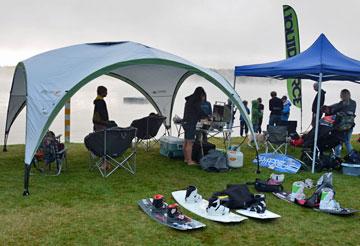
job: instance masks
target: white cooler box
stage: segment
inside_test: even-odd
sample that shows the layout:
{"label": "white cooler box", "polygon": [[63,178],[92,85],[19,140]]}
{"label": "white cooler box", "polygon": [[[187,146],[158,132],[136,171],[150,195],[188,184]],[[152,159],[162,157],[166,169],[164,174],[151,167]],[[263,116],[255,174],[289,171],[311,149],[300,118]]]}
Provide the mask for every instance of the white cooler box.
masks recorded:
{"label": "white cooler box", "polygon": [[183,149],[184,139],[179,138],[172,136],[164,136],[160,138],[160,154],[167,157],[172,158],[179,158],[183,157]]}

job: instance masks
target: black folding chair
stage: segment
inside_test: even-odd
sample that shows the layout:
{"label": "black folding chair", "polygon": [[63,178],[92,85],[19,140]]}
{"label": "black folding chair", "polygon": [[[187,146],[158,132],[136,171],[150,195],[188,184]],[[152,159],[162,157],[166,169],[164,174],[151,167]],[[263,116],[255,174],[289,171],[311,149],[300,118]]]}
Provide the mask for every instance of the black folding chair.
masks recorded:
{"label": "black folding chair", "polygon": [[138,143],[143,143],[144,145],[145,150],[147,151],[151,148],[150,147],[157,143],[159,140],[155,138],[158,133],[161,126],[165,122],[166,118],[166,117],[159,115],[150,115],[143,118],[135,120],[131,123],[131,126],[137,128],[136,141]]}
{"label": "black folding chair", "polygon": [[267,133],[265,145],[266,151],[267,154],[269,150],[269,146],[272,149],[273,153],[287,154],[287,147],[289,140],[288,135],[288,131],[287,126],[279,126],[281,125],[274,126],[268,125],[267,128]]}
{"label": "black folding chair", "polygon": [[[133,140],[136,136],[137,129],[133,127],[124,128],[114,127],[115,128],[110,128],[100,131],[91,133],[85,137],[84,141],[86,147],[90,152],[90,168],[97,168],[100,172],[103,177],[107,177],[114,173],[117,169],[121,167],[128,171],[132,174],[135,174],[136,170],[136,143],[133,144]],[[130,154],[125,152],[130,148]]]}

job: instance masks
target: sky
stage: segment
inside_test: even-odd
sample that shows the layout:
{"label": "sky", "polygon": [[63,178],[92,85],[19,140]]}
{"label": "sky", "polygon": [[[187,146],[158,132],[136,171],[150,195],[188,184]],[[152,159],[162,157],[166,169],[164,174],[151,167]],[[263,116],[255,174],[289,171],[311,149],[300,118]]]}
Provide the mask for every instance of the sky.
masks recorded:
{"label": "sky", "polygon": [[307,49],[321,33],[325,33],[333,44],[343,53],[360,60],[359,0],[332,1],[328,0],[302,0],[294,1],[272,0],[172,0],[133,0],[129,1],[115,0],[31,0],[0,0],[0,65],[14,65],[18,62],[44,51],[75,44],[91,42],[127,40],[138,42],[173,53],[200,65],[215,68],[231,68],[235,65],[241,65],[272,61],[285,58],[285,48],[282,9],[282,4],[288,4],[296,10],[299,22],[301,50]]}

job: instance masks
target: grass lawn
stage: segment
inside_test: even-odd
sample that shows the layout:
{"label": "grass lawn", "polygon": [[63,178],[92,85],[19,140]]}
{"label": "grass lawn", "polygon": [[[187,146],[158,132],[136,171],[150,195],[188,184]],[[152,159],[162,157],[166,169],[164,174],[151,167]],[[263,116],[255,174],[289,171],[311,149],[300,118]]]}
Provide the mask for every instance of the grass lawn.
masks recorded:
{"label": "grass lawn", "polygon": [[[267,205],[270,210],[281,215],[280,219],[273,221],[259,221],[250,219],[238,224],[222,224],[206,220],[181,209],[184,213],[206,224],[206,228],[189,232],[176,231],[153,221],[139,209],[136,203],[139,199],[152,196],[157,193],[164,194],[168,203],[175,202],[171,197],[171,191],[182,189],[191,184],[196,185],[203,197],[210,197],[212,192],[224,189],[226,184],[251,182],[257,177],[265,179],[271,174],[271,170],[263,169],[259,175],[255,174],[256,166],[250,163],[254,156],[254,151],[244,144],[242,150],[245,156],[244,167],[224,173],[208,173],[195,166],[188,166],[179,160],[171,160],[159,155],[159,148],[155,147],[149,153],[138,148],[136,175],[132,175],[122,169],[106,179],[102,178],[98,172],[88,170],[88,153],[83,144],[70,144],[68,157],[69,168],[58,177],[42,176],[34,169],[30,178],[30,197],[22,197],[24,145],[10,145],[6,153],[0,152],[0,223],[0,245],[70,245],[74,244],[91,245],[295,245],[359,245],[360,231],[360,216],[343,217],[325,214],[284,202],[267,193]],[[334,181],[337,199],[343,206],[360,209],[360,179],[334,172]],[[316,180],[320,177],[321,173],[302,172],[294,175],[287,174],[285,180],[285,189],[290,190],[292,182],[309,178]],[[299,157],[299,150],[290,147],[289,153]],[[359,150],[360,144],[354,143],[355,148]],[[240,142],[240,138],[233,141]]]}

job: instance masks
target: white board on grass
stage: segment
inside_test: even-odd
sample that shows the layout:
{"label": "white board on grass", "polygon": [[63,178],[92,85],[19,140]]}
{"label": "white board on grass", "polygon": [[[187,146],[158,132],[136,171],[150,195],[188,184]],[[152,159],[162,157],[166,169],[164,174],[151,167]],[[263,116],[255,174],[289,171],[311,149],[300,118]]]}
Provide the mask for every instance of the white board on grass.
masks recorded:
{"label": "white board on grass", "polygon": [[206,211],[206,209],[208,205],[208,201],[204,199],[202,199],[202,201],[198,203],[187,203],[185,200],[186,190],[182,190],[178,191],[172,192],[172,195],[176,202],[183,207],[193,213],[204,218],[214,221],[225,223],[240,222],[248,218],[230,212],[229,214],[225,215],[217,215],[219,216],[209,215]]}
{"label": "white board on grass", "polygon": [[240,210],[236,210],[236,212],[242,215],[253,218],[260,219],[273,219],[280,218],[281,216],[272,212],[268,210],[267,210],[263,213],[259,213],[252,211],[251,211],[244,209],[238,209]]}

